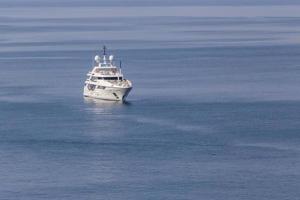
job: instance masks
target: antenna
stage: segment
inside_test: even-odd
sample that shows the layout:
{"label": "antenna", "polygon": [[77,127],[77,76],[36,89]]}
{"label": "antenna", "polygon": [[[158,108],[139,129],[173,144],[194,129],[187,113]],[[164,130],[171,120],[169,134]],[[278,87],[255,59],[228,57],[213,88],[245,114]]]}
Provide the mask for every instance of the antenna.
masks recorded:
{"label": "antenna", "polygon": [[104,44],[103,49],[103,55],[106,55],[106,46]]}
{"label": "antenna", "polygon": [[120,59],[120,64],[119,62],[120,68],[120,72],[122,75],[122,61]]}

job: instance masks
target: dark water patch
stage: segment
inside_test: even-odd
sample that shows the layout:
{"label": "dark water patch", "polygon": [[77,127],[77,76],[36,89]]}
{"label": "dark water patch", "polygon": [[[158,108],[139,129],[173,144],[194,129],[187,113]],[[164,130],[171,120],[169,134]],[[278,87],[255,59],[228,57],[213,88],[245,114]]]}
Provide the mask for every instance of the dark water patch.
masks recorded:
{"label": "dark water patch", "polygon": [[77,31],[76,32],[97,31],[117,31],[128,30],[128,28],[133,29],[136,27],[123,26],[117,25],[119,26],[106,26],[100,25],[102,26],[96,25],[86,25],[82,24],[80,25],[49,25],[45,26],[41,25],[28,25],[24,26],[20,25],[1,25],[0,27],[0,31],[3,33],[17,33],[21,32],[26,33],[32,33],[30,32],[41,33],[62,32],[66,33],[71,32]]}
{"label": "dark water patch", "polygon": [[[110,48],[111,53],[114,53],[118,56],[127,55],[135,56],[140,59],[145,59],[156,58],[152,61],[164,59],[171,59],[178,58],[178,54],[186,54],[190,56],[194,55],[198,57],[200,56],[207,57],[207,56],[212,57],[228,57],[228,56],[232,57],[238,53],[245,57],[258,56],[269,57],[273,56],[276,57],[282,55],[292,57],[296,56],[300,50],[300,45],[270,45],[248,46],[216,47],[197,47],[189,48],[185,47],[179,48],[166,48],[162,47],[158,48],[141,49],[137,48],[137,49],[132,48],[128,49],[116,49],[115,45],[113,45],[113,48]],[[72,50],[42,51],[32,51],[28,52],[24,51],[0,52],[1,57],[11,58],[16,57],[43,57],[52,56],[57,57],[58,55],[71,56],[75,57],[79,55],[86,56],[90,56],[94,55],[95,51],[99,51],[100,54],[102,45],[95,46],[95,50],[80,50],[76,49]],[[108,44],[114,42],[131,42],[135,40],[115,40],[105,40]],[[53,42],[42,42],[42,45],[49,45]],[[78,41],[78,44],[84,44],[85,40],[81,41]],[[88,43],[95,43],[95,41],[87,40]],[[66,44],[73,44],[69,40]],[[19,43],[26,45],[31,43]],[[230,49],[230,51],[223,51],[226,49]],[[166,58],[166,55],[171,56]],[[55,42],[53,44],[60,44]],[[140,42],[146,42],[145,40]],[[18,43],[12,43],[15,45]],[[150,51],[153,55],[150,55]]]}
{"label": "dark water patch", "polygon": [[89,0],[84,2],[84,3],[78,0],[73,1],[69,0],[57,1],[59,0],[49,1],[42,1],[42,2],[35,0],[31,0],[26,3],[20,0],[16,0],[10,1],[6,0],[2,2],[1,7],[43,7],[47,6],[50,7],[66,7],[73,6],[71,7],[94,6],[115,6],[119,7],[120,6],[124,7],[129,6],[139,6],[143,7],[152,6],[207,6],[218,6],[222,5],[231,6],[243,6],[248,5],[246,6],[261,5],[299,5],[299,2],[295,0],[289,0],[284,2],[277,0],[263,0],[258,2],[256,1],[252,1],[248,0],[241,2],[237,0],[227,0],[220,2],[216,0],[199,0],[201,1],[193,0],[171,0],[163,1],[154,0],[150,1],[148,0],[144,1],[132,0],[104,0],[100,2],[95,0]]}
{"label": "dark water patch", "polygon": [[[166,25],[170,26],[178,24],[180,22],[182,27],[204,26],[213,27],[217,26],[226,27],[230,27],[242,25],[244,26],[261,25],[265,25],[269,26],[276,25],[298,25],[299,23],[300,18],[298,17],[258,17],[254,18],[244,17],[225,17],[227,18],[221,17],[159,17],[162,19],[158,22],[159,21],[152,21],[152,23],[159,25]],[[151,21],[148,22],[151,23]]]}

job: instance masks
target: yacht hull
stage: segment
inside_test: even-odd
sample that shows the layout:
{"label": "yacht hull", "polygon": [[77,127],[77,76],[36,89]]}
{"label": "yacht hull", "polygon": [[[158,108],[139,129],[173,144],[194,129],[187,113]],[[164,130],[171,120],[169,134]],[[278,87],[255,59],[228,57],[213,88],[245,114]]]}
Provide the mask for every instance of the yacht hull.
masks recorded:
{"label": "yacht hull", "polygon": [[115,87],[110,87],[96,88],[93,90],[92,90],[86,86],[85,85],[83,94],[85,97],[89,97],[99,99],[115,101],[125,101],[126,98],[130,91],[131,91],[132,87],[125,88]]}

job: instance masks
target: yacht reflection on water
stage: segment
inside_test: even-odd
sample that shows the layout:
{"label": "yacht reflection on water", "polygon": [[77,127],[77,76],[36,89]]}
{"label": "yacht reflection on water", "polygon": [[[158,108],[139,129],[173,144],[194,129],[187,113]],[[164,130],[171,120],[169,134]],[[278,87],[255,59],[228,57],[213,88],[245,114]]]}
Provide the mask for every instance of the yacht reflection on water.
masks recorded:
{"label": "yacht reflection on water", "polygon": [[88,97],[84,97],[84,102],[87,104],[93,106],[88,108],[89,110],[93,110],[95,114],[108,114],[114,109],[123,108],[132,104],[126,101],[108,101],[101,99],[97,99]]}

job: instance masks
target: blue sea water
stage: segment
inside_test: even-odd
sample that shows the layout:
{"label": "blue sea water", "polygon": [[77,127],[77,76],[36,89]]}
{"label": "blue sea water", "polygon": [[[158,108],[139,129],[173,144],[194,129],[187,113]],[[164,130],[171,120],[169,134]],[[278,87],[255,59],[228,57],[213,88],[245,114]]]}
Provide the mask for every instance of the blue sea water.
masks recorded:
{"label": "blue sea water", "polygon": [[[269,200],[298,199],[300,195],[300,55],[300,17],[269,16],[265,17],[246,17],[228,16],[224,17],[190,16],[178,16],[165,5],[161,7],[168,15],[144,14],[138,11],[132,16],[131,3],[126,7],[118,0],[115,4],[102,5],[95,1],[90,1],[87,8],[77,1],[73,7],[66,1],[60,8],[58,0],[42,4],[36,0],[31,4],[19,5],[20,1],[5,1],[0,10],[0,179],[0,199],[10,200],[21,199],[27,200],[44,199],[140,199],[241,200]],[[84,99],[82,93],[86,73],[91,69],[92,59],[105,43],[110,52],[123,61],[124,75],[133,82],[134,86],[125,104]],[[213,13],[215,6],[209,7]],[[94,12],[96,8],[103,12]],[[248,8],[255,11],[255,6]],[[139,4],[141,10],[146,8]]]}

